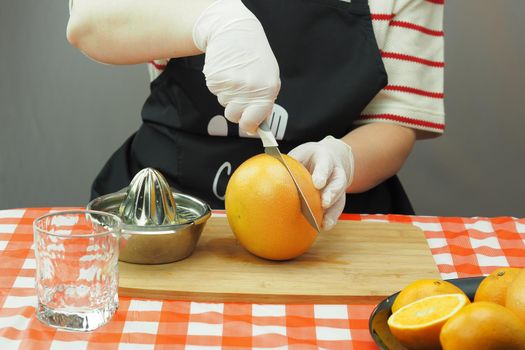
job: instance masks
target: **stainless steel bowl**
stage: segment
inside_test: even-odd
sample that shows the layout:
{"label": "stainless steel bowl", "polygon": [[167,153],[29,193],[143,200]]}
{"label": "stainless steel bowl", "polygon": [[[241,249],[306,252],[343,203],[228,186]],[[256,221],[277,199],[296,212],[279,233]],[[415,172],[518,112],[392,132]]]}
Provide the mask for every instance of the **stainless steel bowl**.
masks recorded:
{"label": "stainless steel bowl", "polygon": [[[184,259],[192,254],[208,219],[211,215],[211,210],[207,203],[194,197],[172,191],[176,204],[177,215],[180,220],[180,224],[167,225],[143,226],[124,224],[121,237],[119,260],[126,262],[140,264],[160,264],[173,262]],[[103,211],[119,215],[119,207],[127,195],[127,187],[121,191],[101,196],[93,200],[88,204],[87,209]]]}

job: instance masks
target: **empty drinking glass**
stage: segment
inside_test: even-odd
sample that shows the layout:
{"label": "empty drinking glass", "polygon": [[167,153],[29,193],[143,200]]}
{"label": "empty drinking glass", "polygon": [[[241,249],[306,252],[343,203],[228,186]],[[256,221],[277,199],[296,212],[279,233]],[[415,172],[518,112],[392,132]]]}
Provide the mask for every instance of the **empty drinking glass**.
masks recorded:
{"label": "empty drinking glass", "polygon": [[50,213],[38,218],[33,223],[36,264],[36,287],[38,302],[36,317],[48,326],[79,331],[91,331],[103,325],[109,321],[118,307],[118,242],[122,223],[118,216],[103,212],[83,210]]}

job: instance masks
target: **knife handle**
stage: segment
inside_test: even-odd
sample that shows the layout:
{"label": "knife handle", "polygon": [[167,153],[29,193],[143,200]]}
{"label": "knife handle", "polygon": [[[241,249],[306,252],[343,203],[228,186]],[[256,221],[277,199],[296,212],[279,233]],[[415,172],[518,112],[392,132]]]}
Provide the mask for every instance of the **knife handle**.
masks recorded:
{"label": "knife handle", "polygon": [[278,144],[274,136],[271,131],[269,126],[267,120],[265,120],[258,126],[260,127],[256,130],[263,143],[264,148],[265,147],[276,147],[279,145]]}

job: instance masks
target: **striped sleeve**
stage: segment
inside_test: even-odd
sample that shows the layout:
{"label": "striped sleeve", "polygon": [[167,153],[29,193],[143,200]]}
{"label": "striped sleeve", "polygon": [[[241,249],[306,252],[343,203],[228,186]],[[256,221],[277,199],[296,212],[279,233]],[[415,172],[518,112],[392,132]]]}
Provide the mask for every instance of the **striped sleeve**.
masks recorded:
{"label": "striped sleeve", "polygon": [[356,124],[361,124],[373,122],[385,122],[398,124],[416,129],[424,130],[440,134],[445,129],[443,80],[444,76],[444,65],[443,0],[370,0],[373,27],[376,38],[388,76],[388,85],[382,89],[363,111]]}
{"label": "striped sleeve", "polygon": [[154,80],[164,71],[169,60],[170,59],[158,59],[160,60],[155,60],[148,62],[147,66],[150,80],[150,82]]}

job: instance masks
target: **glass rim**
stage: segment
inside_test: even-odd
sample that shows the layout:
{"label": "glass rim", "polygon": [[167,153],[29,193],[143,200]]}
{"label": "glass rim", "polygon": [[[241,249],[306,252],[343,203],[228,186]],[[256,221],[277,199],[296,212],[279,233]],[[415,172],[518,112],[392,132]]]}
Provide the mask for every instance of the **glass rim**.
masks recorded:
{"label": "glass rim", "polygon": [[[57,237],[70,238],[86,238],[97,237],[111,234],[112,233],[120,233],[122,230],[123,223],[122,219],[118,216],[114,214],[107,212],[95,210],[83,209],[78,209],[74,210],[67,210],[52,212],[38,217],[34,219],[33,224],[33,228],[34,230],[44,234]],[[73,214],[93,214],[105,216],[113,218],[116,222],[118,226],[113,229],[109,230],[105,232],[89,234],[88,235],[76,234],[67,235],[54,233],[47,230],[41,228],[37,226],[37,223],[49,217],[61,215],[70,215]]]}

